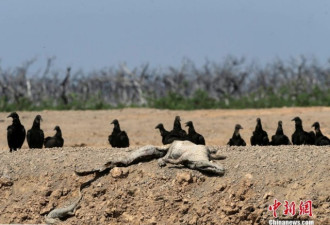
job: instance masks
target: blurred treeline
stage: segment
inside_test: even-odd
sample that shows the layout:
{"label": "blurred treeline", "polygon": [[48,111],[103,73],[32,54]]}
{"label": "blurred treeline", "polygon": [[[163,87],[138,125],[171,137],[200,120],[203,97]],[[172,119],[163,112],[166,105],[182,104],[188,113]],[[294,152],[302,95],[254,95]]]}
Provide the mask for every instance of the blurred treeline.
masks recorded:
{"label": "blurred treeline", "polygon": [[191,60],[183,60],[181,67],[153,68],[147,64],[131,69],[124,64],[114,67],[86,72],[72,68],[62,69],[53,68],[53,58],[49,58],[44,68],[34,73],[29,70],[35,61],[31,60],[16,68],[6,69],[0,66],[0,111],[22,110],[63,109],[102,109],[128,107],[147,107],[167,109],[189,109],[234,108],[255,108],[305,106],[330,106],[330,60],[325,64],[320,64],[314,59],[308,59],[303,56],[285,61],[278,59],[265,65],[247,61],[243,58],[229,57],[220,62],[214,62],[206,61],[203,66],[197,67]]}

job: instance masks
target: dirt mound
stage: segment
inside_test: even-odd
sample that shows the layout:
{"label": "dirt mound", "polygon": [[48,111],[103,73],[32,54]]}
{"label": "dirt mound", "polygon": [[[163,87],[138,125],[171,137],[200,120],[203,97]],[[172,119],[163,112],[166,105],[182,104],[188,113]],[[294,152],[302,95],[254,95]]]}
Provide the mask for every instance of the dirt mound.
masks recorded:
{"label": "dirt mound", "polygon": [[[269,137],[276,132],[277,120],[282,120],[285,133],[290,137],[294,129],[293,117],[300,116],[303,120],[305,130],[309,131],[314,121],[320,121],[323,134],[330,136],[330,126],[329,107],[317,107],[313,108],[292,108],[249,110],[213,110],[179,111],[148,109],[135,109],[88,111],[60,111],[18,112],[26,129],[30,128],[35,115],[40,114],[44,118],[41,126],[47,136],[54,135],[54,127],[60,124],[65,141],[65,149],[39,150],[28,150],[26,141],[20,151],[10,154],[6,141],[6,128],[12,121],[5,117],[10,113],[0,113],[0,125],[1,129],[0,138],[0,223],[42,223],[45,215],[53,208],[68,205],[77,198],[79,185],[93,177],[77,177],[73,172],[76,166],[80,171],[99,167],[109,159],[146,144],[161,145],[161,137],[155,126],[162,121],[167,129],[172,129],[174,117],[180,114],[183,123],[192,120],[196,130],[205,137],[207,145],[214,145],[228,159],[217,162],[225,165],[226,173],[221,177],[210,177],[182,167],[169,165],[160,169],[155,161],[133,165],[127,168],[119,168],[95,181],[91,186],[83,190],[83,197],[75,216],[64,221],[65,224],[248,224],[266,224],[269,219],[273,219],[272,212],[268,210],[268,206],[274,203],[275,198],[283,204],[276,212],[283,218],[284,200],[296,203],[296,219],[300,201],[313,200],[313,220],[319,224],[326,224],[330,214],[329,147],[302,146],[274,147],[244,147],[239,148],[219,147],[225,145],[232,135],[235,124],[240,123],[244,128],[240,133],[248,144],[256,123],[256,117],[260,117]],[[119,119],[122,129],[128,133],[132,147],[124,150],[110,149],[107,138],[114,126],[109,124],[115,118]]]}
{"label": "dirt mound", "polygon": [[[268,210],[268,206],[274,204],[275,198],[284,204],[284,200],[295,201],[297,209],[300,201],[313,200],[313,217],[299,216],[297,211],[295,218],[314,220],[315,224],[325,224],[329,222],[330,205],[329,164],[329,147],[306,146],[270,147],[217,147],[221,155],[226,155],[227,159],[216,162],[223,164],[226,169],[225,175],[221,177],[206,176],[197,171],[190,170],[181,166],[173,166],[169,165],[164,168],[159,168],[156,161],[141,163],[125,168],[115,168],[111,172],[92,183],[90,187],[83,190],[83,198],[77,210],[76,215],[65,220],[62,224],[247,224],[267,224],[269,219],[273,219],[272,212]],[[80,185],[94,176],[78,177],[73,172],[76,166],[78,170],[86,170],[99,167],[110,159],[137,148],[118,149],[82,147],[46,150],[22,150],[14,153],[0,152],[0,223],[43,223],[45,215],[53,208],[68,205],[78,197],[78,190]],[[280,218],[294,218],[283,216],[283,208],[279,208],[277,212]]]}

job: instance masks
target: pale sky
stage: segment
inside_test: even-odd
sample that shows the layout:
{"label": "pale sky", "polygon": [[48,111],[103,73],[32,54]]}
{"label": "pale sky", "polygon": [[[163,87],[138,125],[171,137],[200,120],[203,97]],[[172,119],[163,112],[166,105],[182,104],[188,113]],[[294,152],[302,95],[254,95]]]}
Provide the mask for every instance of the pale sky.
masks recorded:
{"label": "pale sky", "polygon": [[56,56],[55,66],[62,68],[69,66],[90,70],[113,66],[125,61],[130,68],[149,62],[152,67],[179,66],[183,58],[189,58],[198,65],[204,64],[206,58],[212,61],[222,61],[224,57],[231,55],[239,57],[243,56],[261,63],[270,62],[275,58],[286,59],[300,55],[313,56],[322,62],[330,58],[330,0],[278,0],[274,1],[262,0],[230,0],[226,1],[216,0],[165,0],[161,1],[151,0],[99,0],[95,1],[75,0],[58,1],[36,0],[0,0],[0,51],[1,67],[6,68],[15,67],[32,58],[37,58],[37,65],[44,66],[47,57]]}

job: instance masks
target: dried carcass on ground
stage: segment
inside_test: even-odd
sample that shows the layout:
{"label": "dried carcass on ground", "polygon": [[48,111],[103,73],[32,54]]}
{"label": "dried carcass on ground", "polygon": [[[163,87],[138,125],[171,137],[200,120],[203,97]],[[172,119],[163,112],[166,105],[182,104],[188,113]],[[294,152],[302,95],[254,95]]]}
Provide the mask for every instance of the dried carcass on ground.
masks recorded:
{"label": "dried carcass on ground", "polygon": [[[113,167],[119,167],[128,166],[132,164],[157,158],[160,158],[158,162],[158,166],[165,166],[166,162],[174,164],[181,164],[191,169],[202,171],[200,172],[216,175],[223,175],[225,170],[224,170],[223,166],[210,161],[210,159],[223,159],[226,157],[216,155],[217,150],[210,150],[207,146],[201,145],[197,145],[189,141],[174,141],[172,144],[159,147],[151,146],[144,146],[126,155],[110,161],[105,164],[100,168],[81,172],[75,171],[78,176],[85,176],[94,173],[96,174],[94,178],[81,185],[81,189],[88,187],[91,183],[109,172]],[[74,211],[82,197],[81,192],[77,201],[68,207],[56,209],[50,212],[46,217],[46,223],[54,223],[64,215],[67,216],[67,214],[73,215]]]}
{"label": "dried carcass on ground", "polygon": [[106,163],[100,168],[84,171],[75,171],[78,176],[84,176],[95,173],[99,175],[109,172],[112,168],[116,167],[128,166],[132,164],[153,159],[159,158],[158,165],[162,167],[166,165],[166,162],[174,164],[181,164],[191,169],[199,170],[199,171],[216,175],[223,175],[225,170],[224,170],[223,166],[210,161],[210,159],[225,159],[225,157],[216,154],[218,150],[207,147],[203,145],[197,145],[189,141],[174,141],[171,145],[157,146],[159,147],[150,145],[142,147],[124,156],[111,160]]}

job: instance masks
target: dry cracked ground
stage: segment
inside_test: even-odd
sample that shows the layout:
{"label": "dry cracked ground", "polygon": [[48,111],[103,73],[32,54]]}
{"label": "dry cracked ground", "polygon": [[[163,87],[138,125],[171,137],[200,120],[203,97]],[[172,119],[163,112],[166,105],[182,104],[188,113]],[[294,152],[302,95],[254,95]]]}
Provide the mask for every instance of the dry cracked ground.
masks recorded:
{"label": "dry cracked ground", "polygon": [[[268,206],[274,204],[274,200],[296,202],[296,216],[283,216],[283,205],[278,208],[277,213],[281,219],[292,219],[313,220],[315,224],[330,224],[330,183],[329,179],[330,163],[329,147],[302,146],[260,147],[230,147],[224,146],[232,134],[235,123],[240,123],[244,128],[241,133],[247,144],[255,125],[256,116],[261,118],[265,129],[271,137],[275,131],[278,120],[282,120],[285,134],[291,135],[295,126],[291,120],[294,116],[300,116],[303,120],[304,128],[309,131],[313,122],[319,121],[324,134],[330,135],[330,108],[319,107],[317,108],[290,108],[259,110],[217,110],[175,111],[148,109],[131,109],[100,111],[59,111],[19,112],[23,124],[29,129],[36,114],[42,115],[43,119],[42,128],[47,136],[54,134],[53,128],[56,124],[61,126],[65,142],[64,149],[27,149],[26,141],[22,150],[9,154],[6,142],[6,127],[12,122],[6,118],[8,113],[0,113],[0,223],[44,223],[44,217],[51,209],[68,205],[77,198],[79,186],[94,176],[78,177],[74,174],[74,170],[85,170],[97,168],[112,158],[125,154],[146,144],[161,145],[161,140],[158,131],[153,128],[162,121],[167,129],[171,129],[174,117],[180,115],[183,123],[192,120],[197,131],[203,134],[206,139],[207,144],[219,149],[219,154],[225,155],[228,159],[217,161],[225,166],[226,172],[224,176],[218,177],[210,176],[179,166],[168,165],[160,169],[155,160],[137,164],[124,168],[116,168],[92,183],[90,187],[83,189],[83,197],[74,216],[68,218],[60,223],[67,224],[267,224],[273,217],[272,212],[268,210]],[[115,149],[108,146],[107,138],[112,128],[110,122],[115,118],[119,119],[122,129],[126,130],[131,140],[131,147],[127,149]],[[300,201],[312,200],[312,216],[298,214]]]}

